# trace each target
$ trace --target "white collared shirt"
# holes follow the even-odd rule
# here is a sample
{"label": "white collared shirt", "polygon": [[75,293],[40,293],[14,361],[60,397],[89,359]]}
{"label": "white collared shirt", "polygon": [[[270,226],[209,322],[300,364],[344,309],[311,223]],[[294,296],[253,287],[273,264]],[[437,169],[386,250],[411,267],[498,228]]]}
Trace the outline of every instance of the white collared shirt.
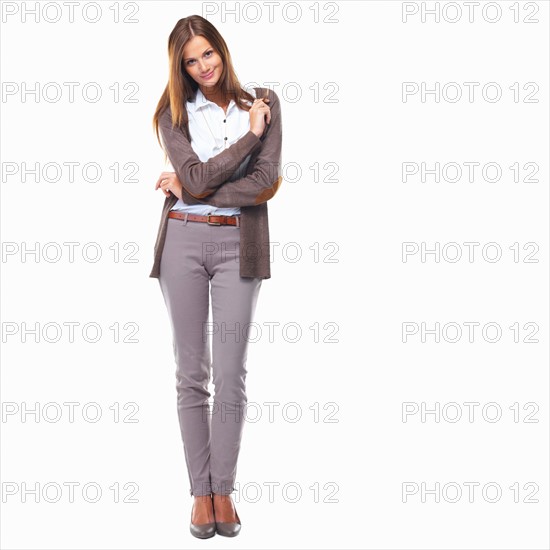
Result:
{"label": "white collared shirt", "polygon": [[[222,108],[213,102],[206,99],[200,88],[197,88],[195,101],[187,101],[186,105],[189,121],[189,131],[191,138],[191,146],[199,158],[203,162],[218,154],[244,136],[250,129],[250,118],[248,112],[237,107],[233,99],[230,100],[226,114]],[[220,208],[205,204],[186,205],[180,198],[171,209],[201,215],[215,214],[224,215],[240,215],[240,207],[234,207]],[[244,177],[250,154],[244,160],[229,180],[234,180]],[[168,159],[164,171],[174,171],[173,167]],[[245,88],[252,96],[257,97],[254,88]]]}

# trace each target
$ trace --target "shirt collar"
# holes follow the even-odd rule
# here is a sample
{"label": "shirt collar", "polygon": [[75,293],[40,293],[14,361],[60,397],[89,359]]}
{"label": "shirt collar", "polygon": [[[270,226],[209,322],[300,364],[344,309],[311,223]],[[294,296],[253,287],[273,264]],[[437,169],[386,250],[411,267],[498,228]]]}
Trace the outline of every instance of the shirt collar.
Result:
{"label": "shirt collar", "polygon": [[[188,100],[188,108],[194,112],[205,107],[209,105],[216,105],[213,101],[207,100],[200,88],[197,88],[195,100],[192,102]],[[228,106],[227,113],[230,109],[235,103],[233,99],[231,99]]]}

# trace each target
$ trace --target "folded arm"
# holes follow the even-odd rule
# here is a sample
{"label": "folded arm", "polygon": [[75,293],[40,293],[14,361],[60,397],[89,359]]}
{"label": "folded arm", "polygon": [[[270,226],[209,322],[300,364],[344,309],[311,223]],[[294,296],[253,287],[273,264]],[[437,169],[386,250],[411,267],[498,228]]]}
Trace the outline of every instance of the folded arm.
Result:
{"label": "folded arm", "polygon": [[261,144],[260,138],[250,130],[236,142],[226,149],[203,163],[192,147],[183,130],[177,127],[172,128],[172,117],[169,107],[159,116],[159,130],[168,157],[180,181],[189,195],[197,199],[202,199],[210,195],[233,174],[247,155],[251,154],[253,150]]}
{"label": "folded arm", "polygon": [[[281,155],[282,151],[282,123],[280,102],[275,92],[270,91],[270,99],[271,121],[267,128],[259,153],[251,158],[251,169],[248,175],[233,181],[227,181],[211,194],[203,197],[196,197],[200,203],[207,204],[218,207],[240,207],[257,205],[268,201],[276,194],[282,181]],[[186,191],[187,186],[185,181],[177,174],[183,187],[182,192],[182,200],[188,204],[189,195]]]}

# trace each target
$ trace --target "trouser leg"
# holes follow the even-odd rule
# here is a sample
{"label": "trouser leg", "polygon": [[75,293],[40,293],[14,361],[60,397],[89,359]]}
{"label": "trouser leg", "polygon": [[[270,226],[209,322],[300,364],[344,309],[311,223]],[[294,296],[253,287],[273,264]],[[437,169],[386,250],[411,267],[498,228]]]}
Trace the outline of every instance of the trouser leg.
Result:
{"label": "trouser leg", "polygon": [[210,396],[208,385],[210,377],[210,352],[206,335],[206,324],[208,319],[209,299],[209,276],[203,263],[203,251],[202,242],[207,234],[204,230],[206,224],[189,222],[169,218],[167,232],[161,260],[159,282],[168,311],[173,333],[173,344],[176,366],[177,407],[182,439],[192,495],[205,495],[211,493],[210,478],[210,430],[208,400]]}
{"label": "trouser leg", "polygon": [[249,327],[252,322],[262,280],[258,278],[241,278],[239,274],[239,245],[240,237],[239,228],[231,226],[211,227],[210,233],[213,245],[210,250],[216,250],[205,262],[212,276],[211,282],[212,321],[209,327],[212,337],[212,359],[213,381],[215,390],[212,411],[210,453],[210,477],[212,485],[212,492],[219,494],[230,494],[234,489],[238,458],[245,419],[247,358]]}

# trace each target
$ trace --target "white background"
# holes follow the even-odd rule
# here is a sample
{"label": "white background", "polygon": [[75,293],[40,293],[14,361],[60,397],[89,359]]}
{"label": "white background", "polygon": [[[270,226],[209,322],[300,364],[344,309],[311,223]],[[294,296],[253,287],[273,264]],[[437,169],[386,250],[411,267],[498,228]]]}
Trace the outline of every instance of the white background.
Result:
{"label": "white background", "polygon": [[[319,2],[316,22],[313,2],[300,2],[301,15],[283,1],[275,6],[272,23],[266,3],[240,3],[240,22],[217,2],[138,1],[133,23],[113,22],[115,2],[106,1],[96,24],[84,21],[80,2],[71,24],[67,6],[58,22],[22,20],[23,3],[4,2],[1,31],[2,277],[2,549],[341,548],[428,549],[453,548],[548,548],[548,130],[549,2],[519,2],[515,24],[512,2],[479,3],[470,23],[465,3],[457,23],[450,3],[437,23],[430,14],[423,23],[419,11],[435,2]],[[269,206],[271,240],[276,244],[271,279],[263,282],[255,318],[263,334],[249,349],[247,387],[251,416],[262,415],[245,427],[237,480],[247,490],[234,494],[243,527],[238,539],[195,540],[189,533],[191,498],[177,419],[172,336],[158,281],[149,277],[164,196],[153,187],[165,163],[151,127],[153,113],[167,80],[167,38],[178,19],[213,8],[210,20],[226,38],[240,82],[272,87],[282,101],[284,182]],[[499,182],[464,176],[457,182],[401,176],[402,163],[497,163],[503,170]],[[477,82],[473,101],[401,95],[404,81],[428,86]],[[414,255],[402,261],[403,242],[462,245],[463,259]],[[73,182],[65,171],[57,182],[20,174],[21,166],[79,162]],[[463,417],[454,423],[452,406],[436,423],[434,415],[402,417],[403,403],[460,404]],[[448,327],[437,344],[433,335],[401,337],[402,322]],[[139,408],[134,423],[113,420],[112,405],[134,402]],[[20,91],[56,82],[64,93],[57,102]],[[138,165],[135,182],[113,181],[113,163]],[[136,326],[135,343],[113,342],[113,324]],[[85,342],[81,329],[85,323],[98,323],[103,333],[98,343]],[[493,263],[481,256],[482,245],[492,242],[502,247],[502,259]],[[86,83],[97,83],[104,94],[98,102],[85,101],[81,91]],[[103,172],[98,182],[84,181],[81,166],[98,162]],[[135,503],[114,502],[113,484],[120,483],[122,499],[131,495],[126,483],[136,484]],[[480,90],[490,81],[501,86],[502,98],[487,102]],[[489,322],[502,327],[501,339],[491,344],[480,331]],[[87,502],[81,494],[86,482],[103,489],[98,503]],[[66,328],[58,342],[46,341],[66,322],[78,322],[73,343]],[[103,415],[96,423],[82,417],[85,403],[97,403]],[[98,262],[85,261],[82,248],[96,242],[103,255]],[[496,503],[481,493],[485,483],[498,484],[503,493]],[[537,243],[536,263],[525,263],[524,243]],[[136,102],[124,102],[126,83],[137,84]],[[135,263],[124,262],[126,243],[136,243]],[[526,162],[539,166],[533,182],[524,181]],[[40,335],[21,336],[24,325],[39,323]],[[526,422],[525,403],[536,403],[535,422]],[[470,263],[463,242],[480,242]],[[119,2],[120,17],[132,15],[132,2]],[[63,412],[58,422],[47,422],[42,413],[55,415],[56,402]],[[538,325],[535,344],[524,342],[530,332],[528,322]],[[535,103],[524,102],[532,82],[538,86]],[[501,420],[490,422],[496,408],[481,410],[489,402],[502,409]],[[73,102],[69,101],[67,82],[80,82]],[[403,483],[420,489],[403,502]],[[41,251],[55,256],[55,242],[63,253],[58,261],[48,261]],[[464,402],[479,402],[471,423]],[[24,484],[42,492],[23,501]],[[403,3],[420,10],[403,21]],[[78,243],[74,262],[69,261],[67,242]],[[519,162],[521,179],[515,183],[509,167]],[[463,329],[462,338],[451,344],[454,323]],[[41,254],[22,256],[20,249],[38,246]],[[433,490],[439,482],[439,496],[419,493],[421,486]],[[78,402],[72,423],[65,402]],[[480,323],[470,343],[467,322]],[[39,403],[39,417],[20,414]],[[465,483],[478,483],[471,503]],[[118,242],[122,259],[115,263],[112,248]],[[66,482],[78,484],[71,503]],[[321,181],[314,181],[313,164],[320,165]],[[302,329],[301,339],[292,344],[295,325]],[[320,324],[320,342],[314,340],[313,323]],[[116,102],[111,89],[117,82],[122,94]],[[513,243],[519,243],[520,261],[514,262]],[[508,407],[519,403],[519,423]],[[279,323],[270,341],[267,323]],[[65,488],[58,502],[54,501],[55,486]],[[277,403],[272,423],[267,402]],[[518,343],[509,327],[520,326]],[[319,246],[320,259],[316,262],[311,246]],[[519,102],[509,88],[519,84]],[[520,487],[518,503],[509,487]],[[456,485],[464,490],[453,504]],[[292,183],[298,165],[302,177]],[[250,22],[258,7],[260,21]]]}

